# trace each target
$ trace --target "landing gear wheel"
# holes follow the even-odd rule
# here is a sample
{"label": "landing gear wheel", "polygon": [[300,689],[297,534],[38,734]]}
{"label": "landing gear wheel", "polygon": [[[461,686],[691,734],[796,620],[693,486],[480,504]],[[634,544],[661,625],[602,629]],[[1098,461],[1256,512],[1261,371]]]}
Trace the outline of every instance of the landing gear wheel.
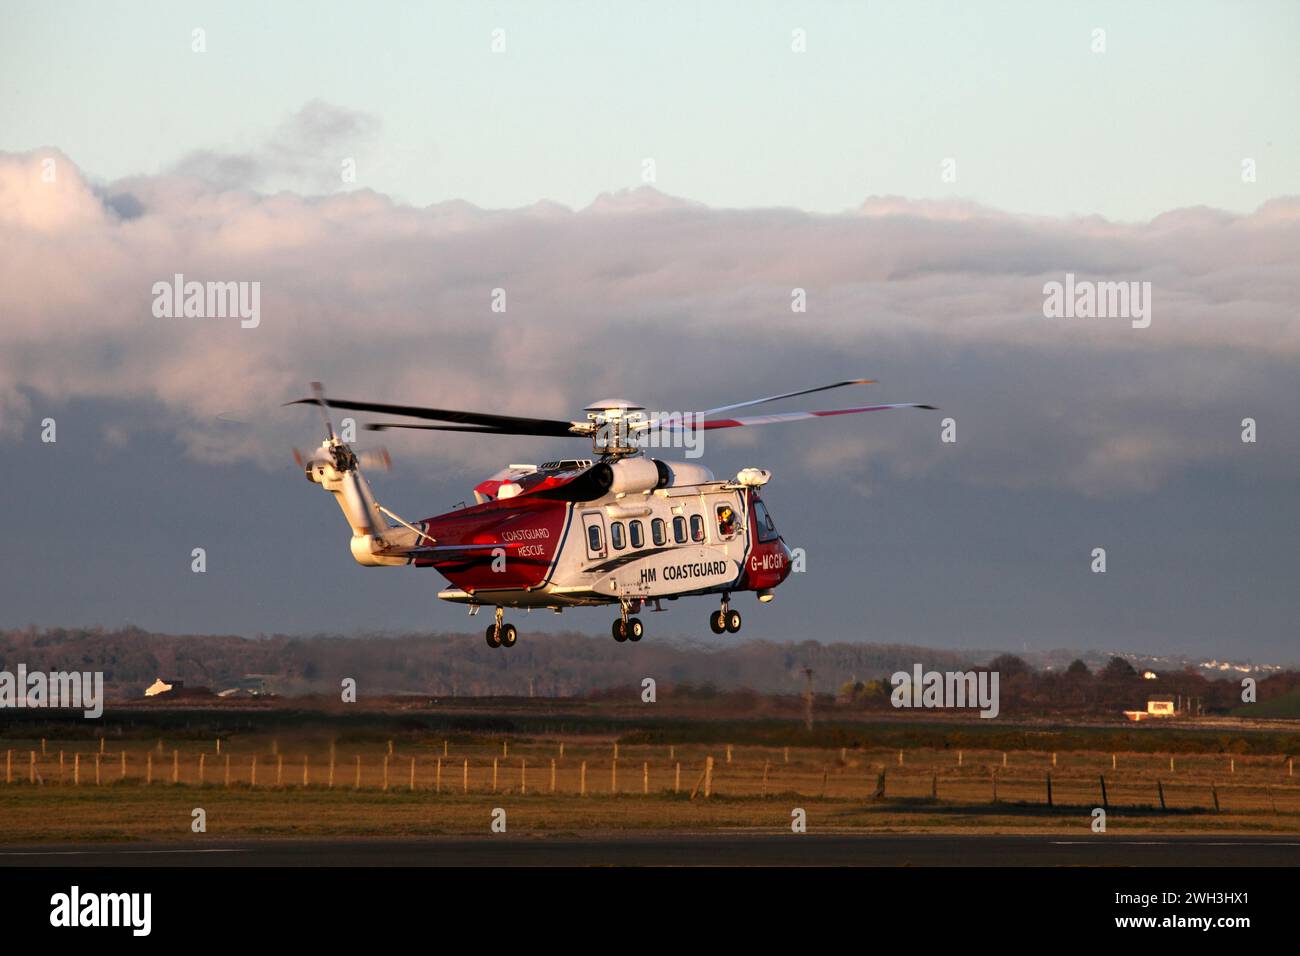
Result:
{"label": "landing gear wheel", "polygon": [[633,617],[628,620],[626,629],[628,639],[634,642],[638,642],[643,635],[644,631],[643,625],[639,618]]}
{"label": "landing gear wheel", "polygon": [[711,613],[709,620],[710,627],[715,634],[722,634],[726,629],[723,612],[719,610]]}
{"label": "landing gear wheel", "polygon": [[620,643],[625,642],[628,638],[628,632],[625,623],[622,619],[616,619],[612,625],[612,633],[615,640]]}
{"label": "landing gear wheel", "polygon": [[517,640],[517,630],[515,626],[507,623],[502,627],[500,638],[500,645],[508,648],[514,646]]}
{"label": "landing gear wheel", "polygon": [[727,631],[731,633],[736,633],[741,629],[742,621],[740,613],[733,609],[725,613],[725,626]]}
{"label": "landing gear wheel", "polygon": [[492,624],[487,627],[486,632],[486,641],[489,647],[494,648],[500,647],[502,643],[501,635],[498,634],[498,629],[496,624]]}

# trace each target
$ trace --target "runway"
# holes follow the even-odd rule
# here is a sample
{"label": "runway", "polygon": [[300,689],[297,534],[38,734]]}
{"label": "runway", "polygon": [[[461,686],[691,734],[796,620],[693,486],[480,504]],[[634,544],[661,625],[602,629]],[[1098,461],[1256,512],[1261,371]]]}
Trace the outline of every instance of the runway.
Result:
{"label": "runway", "polygon": [[580,836],[500,835],[383,839],[240,839],[198,838],[184,843],[0,845],[0,867],[298,867],[341,866],[394,867],[590,866],[866,866],[873,867],[1056,866],[1264,867],[1300,865],[1300,836],[1121,836],[881,834],[842,833],[800,834],[767,831],[642,833],[606,833]]}

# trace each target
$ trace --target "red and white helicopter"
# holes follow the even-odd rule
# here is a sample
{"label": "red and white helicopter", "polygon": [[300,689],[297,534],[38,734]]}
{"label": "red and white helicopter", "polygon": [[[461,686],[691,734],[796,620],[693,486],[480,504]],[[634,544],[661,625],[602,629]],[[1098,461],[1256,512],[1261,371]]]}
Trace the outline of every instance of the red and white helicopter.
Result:
{"label": "red and white helicopter", "polygon": [[[567,607],[616,604],[621,611],[612,628],[616,641],[640,641],[645,629],[636,614],[646,605],[687,596],[720,594],[720,608],[709,616],[714,633],[739,632],[742,615],[729,604],[733,593],[752,590],[765,603],[791,571],[791,555],[758,493],[770,476],[766,470],[746,467],[730,480],[719,480],[702,464],[648,458],[644,448],[681,445],[673,436],[718,429],[771,424],[899,408],[935,409],[920,403],[891,404],[735,418],[713,416],[777,400],[871,382],[863,378],[795,391],[683,415],[648,416],[643,406],[620,400],[599,401],[587,407],[586,421],[566,421],[326,398],[319,383],[313,383],[313,396],[290,403],[319,405],[328,437],[310,457],[294,452],[308,479],[333,494],[351,527],[351,554],[360,565],[433,567],[454,586],[437,594],[443,600],[469,605],[471,616],[484,606],[495,607],[495,622],[487,627],[486,642],[494,648],[516,644],[518,629],[504,620],[504,608],[549,608],[558,613]],[[398,428],[591,439],[594,457],[507,466],[474,488],[476,504],[421,520],[407,521],[378,503],[361,468],[372,462],[388,465],[387,453],[357,453],[335,433],[327,408],[376,413],[425,421],[369,423],[365,428],[378,431]]]}

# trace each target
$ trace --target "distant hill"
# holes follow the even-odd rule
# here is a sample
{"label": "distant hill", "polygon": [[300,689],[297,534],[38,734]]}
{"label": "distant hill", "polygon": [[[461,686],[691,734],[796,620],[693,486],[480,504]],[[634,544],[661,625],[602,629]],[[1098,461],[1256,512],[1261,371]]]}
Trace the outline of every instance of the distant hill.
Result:
{"label": "distant hill", "polygon": [[804,689],[803,667],[812,667],[817,691],[832,692],[851,679],[868,680],[911,668],[918,661],[928,668],[963,669],[988,660],[993,653],[964,653],[900,645],[745,642],[719,640],[717,649],[653,639],[634,645],[567,632],[533,635],[508,651],[488,649],[480,633],[352,636],[291,636],[169,635],[130,629],[0,630],[0,669],[13,670],[20,661],[31,670],[103,670],[109,694],[118,697],[138,697],[158,676],[219,690],[237,686],[247,675],[261,675],[268,690],[287,695],[338,691],[342,678],[353,677],[367,694],[424,693],[440,696],[527,695],[571,697],[610,687],[638,684],[643,676],[653,676],[662,684],[689,684],[793,694]]}

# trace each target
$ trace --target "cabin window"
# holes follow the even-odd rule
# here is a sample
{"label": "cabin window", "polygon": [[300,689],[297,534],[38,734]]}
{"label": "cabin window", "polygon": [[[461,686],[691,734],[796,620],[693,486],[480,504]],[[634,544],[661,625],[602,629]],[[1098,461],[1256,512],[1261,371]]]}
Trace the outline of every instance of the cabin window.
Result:
{"label": "cabin window", "polygon": [[719,535],[724,538],[732,538],[738,530],[738,520],[737,515],[732,505],[724,503],[717,506],[715,510]]}
{"label": "cabin window", "polygon": [[622,522],[612,522],[610,529],[611,543],[614,549],[621,550],[625,547],[624,528]]}
{"label": "cabin window", "polygon": [[630,533],[630,543],[633,548],[641,548],[644,544],[643,529],[642,522],[638,520],[632,520],[629,527]]}
{"label": "cabin window", "polygon": [[599,525],[592,525],[587,528],[589,549],[593,553],[597,553],[603,550],[602,537],[601,529]]}
{"label": "cabin window", "polygon": [[703,542],[705,539],[703,516],[696,514],[690,516],[691,538],[697,542]]}
{"label": "cabin window", "polygon": [[673,519],[673,532],[675,543],[680,544],[686,543],[687,539],[687,528],[685,516],[675,516]]}
{"label": "cabin window", "polygon": [[754,508],[759,542],[768,542],[778,538],[779,534],[769,513],[761,501],[755,499]]}
{"label": "cabin window", "polygon": [[656,518],[651,521],[652,533],[652,539],[655,546],[660,547],[666,545],[666,525],[663,519]]}

